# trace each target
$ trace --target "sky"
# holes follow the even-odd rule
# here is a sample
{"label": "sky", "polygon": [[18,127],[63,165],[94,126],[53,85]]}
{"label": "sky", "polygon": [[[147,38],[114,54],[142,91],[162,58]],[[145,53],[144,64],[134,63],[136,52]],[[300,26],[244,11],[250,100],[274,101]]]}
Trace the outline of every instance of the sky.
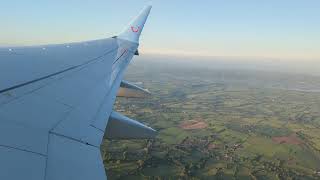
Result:
{"label": "sky", "polygon": [[[253,57],[306,60],[320,60],[320,0],[268,0],[262,1],[252,0],[152,0],[153,8],[141,38],[140,52],[148,54],[171,54],[185,56],[210,56]],[[147,0],[37,0],[28,1],[14,0],[2,0],[0,8],[0,46],[26,45],[60,43],[105,38],[115,35],[122,30],[144,5],[151,2]]]}

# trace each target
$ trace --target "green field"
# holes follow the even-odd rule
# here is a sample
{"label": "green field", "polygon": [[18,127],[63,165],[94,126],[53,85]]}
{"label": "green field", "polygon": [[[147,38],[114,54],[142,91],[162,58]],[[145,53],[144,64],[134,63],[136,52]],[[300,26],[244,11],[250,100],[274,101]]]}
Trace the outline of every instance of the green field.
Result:
{"label": "green field", "polygon": [[[152,97],[145,99],[134,99],[118,98],[114,108],[121,111],[128,116],[138,120],[156,129],[159,134],[155,140],[130,140],[114,141],[105,140],[101,151],[109,179],[319,179],[320,169],[320,93],[314,90],[309,91],[298,86],[301,80],[299,76],[287,74],[250,71],[239,71],[207,69],[202,67],[178,67],[158,62],[149,62],[141,61],[130,66],[125,79],[134,82],[142,82],[144,87],[149,89],[153,93]],[[183,128],[181,124],[192,120],[207,124],[206,128],[199,128],[191,129]],[[304,76],[303,80],[307,83],[312,83],[312,87],[320,87],[320,78]]]}

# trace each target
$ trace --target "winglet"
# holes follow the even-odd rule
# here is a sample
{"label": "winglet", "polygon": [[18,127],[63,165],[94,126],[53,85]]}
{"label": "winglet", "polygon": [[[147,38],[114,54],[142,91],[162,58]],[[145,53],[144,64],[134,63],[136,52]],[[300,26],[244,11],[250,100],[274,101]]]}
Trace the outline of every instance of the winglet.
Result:
{"label": "winglet", "polygon": [[147,5],[140,13],[137,17],[134,18],[131,22],[117,37],[117,38],[130,41],[135,43],[139,43],[139,38],[143,29],[145,23],[147,19],[152,7],[151,5]]}

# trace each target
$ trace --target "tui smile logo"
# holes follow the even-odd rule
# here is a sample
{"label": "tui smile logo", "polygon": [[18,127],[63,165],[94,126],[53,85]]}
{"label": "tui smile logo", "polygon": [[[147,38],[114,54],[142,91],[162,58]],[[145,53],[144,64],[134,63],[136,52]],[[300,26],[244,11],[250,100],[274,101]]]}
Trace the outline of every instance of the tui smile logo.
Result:
{"label": "tui smile logo", "polygon": [[136,33],[139,32],[140,28],[139,25],[137,28],[133,26],[131,26],[131,28],[132,32]]}

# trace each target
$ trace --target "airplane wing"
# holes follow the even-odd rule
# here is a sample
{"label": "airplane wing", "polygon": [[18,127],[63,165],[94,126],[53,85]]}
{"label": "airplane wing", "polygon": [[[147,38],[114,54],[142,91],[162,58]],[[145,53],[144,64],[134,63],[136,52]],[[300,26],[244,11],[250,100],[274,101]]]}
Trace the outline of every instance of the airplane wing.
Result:
{"label": "airplane wing", "polygon": [[0,179],[15,180],[27,179],[32,180],[69,180],[106,179],[105,171],[100,152],[100,147],[105,131],[108,138],[150,138],[155,136],[155,130],[111,110],[121,83],[124,89],[136,91],[140,89],[122,81],[124,70],[137,52],[140,35],[152,6],[147,6],[141,12],[129,25],[124,31],[117,36],[112,38],[85,42],[54,45],[6,48],[0,48]]}

